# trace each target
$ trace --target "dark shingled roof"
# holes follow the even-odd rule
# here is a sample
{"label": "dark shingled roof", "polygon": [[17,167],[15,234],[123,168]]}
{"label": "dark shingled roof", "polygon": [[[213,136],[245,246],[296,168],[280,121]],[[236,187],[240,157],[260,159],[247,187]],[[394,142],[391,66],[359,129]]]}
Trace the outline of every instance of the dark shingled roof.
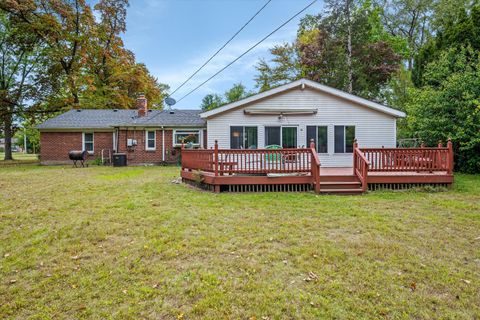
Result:
{"label": "dark shingled roof", "polygon": [[173,110],[172,112],[167,110],[149,110],[147,116],[143,117],[138,117],[138,110],[132,110],[93,109],[80,109],[78,110],[71,110],[56,117],[52,118],[37,126],[38,129],[103,129],[120,126],[145,126],[194,127],[201,127],[205,126],[205,121],[200,116],[201,110]]}

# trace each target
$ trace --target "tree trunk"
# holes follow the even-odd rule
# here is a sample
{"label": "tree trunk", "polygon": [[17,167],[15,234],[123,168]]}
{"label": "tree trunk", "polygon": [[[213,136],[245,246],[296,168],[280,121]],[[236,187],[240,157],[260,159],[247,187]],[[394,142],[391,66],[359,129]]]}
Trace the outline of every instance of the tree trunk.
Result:
{"label": "tree trunk", "polygon": [[346,0],[346,4],[345,11],[347,22],[347,57],[348,79],[348,84],[347,91],[352,94],[353,88],[353,80],[352,59],[352,36],[351,23],[350,10],[351,0]]}
{"label": "tree trunk", "polygon": [[8,108],[4,117],[4,124],[5,144],[5,153],[4,160],[13,160],[12,153],[12,137],[13,133],[12,126],[12,114],[10,113]]}

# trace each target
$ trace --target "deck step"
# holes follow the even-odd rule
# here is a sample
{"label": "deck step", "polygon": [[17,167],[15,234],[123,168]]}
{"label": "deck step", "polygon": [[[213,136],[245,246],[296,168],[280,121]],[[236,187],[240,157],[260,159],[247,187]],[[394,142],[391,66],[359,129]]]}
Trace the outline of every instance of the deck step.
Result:
{"label": "deck step", "polygon": [[361,182],[359,181],[333,181],[325,182],[321,181],[320,184],[320,188],[323,189],[352,189],[361,187]]}
{"label": "deck step", "polygon": [[364,191],[360,188],[346,188],[338,189],[332,188],[328,189],[324,188],[322,189],[321,187],[320,192],[320,193],[333,194],[360,194]]}
{"label": "deck step", "polygon": [[320,177],[321,183],[326,182],[354,182],[358,181],[358,180],[357,176],[353,175],[324,175],[320,174]]}

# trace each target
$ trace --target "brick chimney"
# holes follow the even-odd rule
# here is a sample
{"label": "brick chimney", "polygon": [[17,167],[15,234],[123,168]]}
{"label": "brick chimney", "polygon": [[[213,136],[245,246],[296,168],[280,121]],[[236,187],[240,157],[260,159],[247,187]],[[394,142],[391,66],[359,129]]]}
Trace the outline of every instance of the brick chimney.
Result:
{"label": "brick chimney", "polygon": [[138,116],[141,117],[146,116],[148,112],[147,101],[144,94],[142,93],[140,93],[137,98],[136,102],[136,106],[138,111]]}

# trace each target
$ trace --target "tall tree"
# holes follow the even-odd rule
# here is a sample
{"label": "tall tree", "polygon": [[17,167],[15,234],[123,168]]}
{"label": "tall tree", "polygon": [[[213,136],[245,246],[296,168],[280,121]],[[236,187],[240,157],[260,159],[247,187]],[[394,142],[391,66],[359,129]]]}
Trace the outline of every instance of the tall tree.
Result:
{"label": "tall tree", "polygon": [[14,133],[14,120],[25,111],[25,102],[29,99],[34,99],[35,91],[35,86],[38,80],[36,76],[38,75],[44,48],[43,43],[34,36],[23,29],[21,24],[16,24],[12,21],[15,17],[0,11],[0,53],[1,57],[0,62],[0,117],[5,139],[5,160],[12,160],[12,145],[11,140]]}
{"label": "tall tree", "polygon": [[[436,21],[438,30],[436,35],[422,47],[415,59],[414,67],[412,75],[412,79],[415,85],[420,87],[424,84],[426,79],[423,74],[426,67],[429,63],[435,61],[443,51],[448,49],[469,46],[476,50],[480,50],[480,4],[471,6],[469,2],[465,2],[464,4],[448,15],[442,16],[441,20]],[[440,25],[440,21],[445,24]]]}
{"label": "tall tree", "polygon": [[64,93],[68,95],[64,98],[64,105],[79,104],[80,100],[80,92],[84,84],[80,75],[92,37],[92,30],[94,23],[94,18],[90,6],[83,0],[33,0],[29,1],[9,0],[1,4],[0,8],[8,12],[29,26],[30,32],[34,34],[48,46],[52,65],[50,72],[58,72],[64,84]]}
{"label": "tall tree", "polygon": [[382,21],[386,28],[392,35],[401,37],[406,39],[408,45],[407,68],[410,72],[413,67],[413,62],[414,58],[428,38],[432,32],[431,27],[431,22],[432,12],[435,4],[435,0],[379,0],[375,2],[381,10],[382,16]]}
{"label": "tall tree", "polygon": [[398,71],[404,50],[404,45],[400,39],[387,33],[380,22],[379,9],[369,3],[361,3],[349,1],[332,1],[328,3],[328,10],[325,15],[308,15],[301,20],[296,41],[290,45],[286,45],[279,50],[271,51],[274,57],[270,63],[261,60],[257,66],[258,74],[255,79],[260,89],[267,88],[303,77],[343,90],[372,99],[384,100],[383,93],[392,76]]}
{"label": "tall tree", "polygon": [[407,104],[407,132],[409,136],[418,138],[433,146],[440,140],[445,141],[449,138],[453,140],[456,170],[475,173],[480,173],[480,54],[470,46],[459,48],[450,48],[440,53],[438,58],[428,64],[424,71],[424,85],[420,88],[413,88],[409,90],[409,100]]}

